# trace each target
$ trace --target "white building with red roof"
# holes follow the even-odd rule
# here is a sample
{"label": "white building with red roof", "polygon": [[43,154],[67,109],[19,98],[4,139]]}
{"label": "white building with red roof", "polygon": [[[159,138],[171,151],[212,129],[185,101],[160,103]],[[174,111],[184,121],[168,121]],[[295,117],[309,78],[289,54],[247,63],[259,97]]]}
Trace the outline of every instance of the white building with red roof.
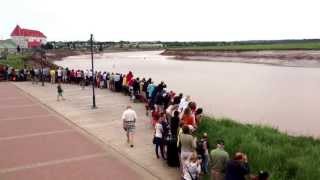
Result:
{"label": "white building with red roof", "polygon": [[46,42],[46,37],[42,32],[35,30],[26,29],[22,29],[18,24],[12,32],[11,35],[12,40],[18,45],[16,46],[20,46],[20,48],[36,48],[41,46],[41,44],[45,44],[47,41]]}

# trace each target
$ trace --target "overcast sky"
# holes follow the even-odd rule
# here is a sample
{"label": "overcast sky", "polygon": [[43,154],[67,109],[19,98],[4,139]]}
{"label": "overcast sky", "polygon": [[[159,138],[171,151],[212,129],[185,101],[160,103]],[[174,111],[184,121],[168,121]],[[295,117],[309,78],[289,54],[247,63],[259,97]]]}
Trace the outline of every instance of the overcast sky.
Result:
{"label": "overcast sky", "polygon": [[138,41],[144,40],[149,41],[157,40],[168,41],[222,41],[243,40],[320,38],[320,0],[315,0],[2,0],[0,15],[0,39],[9,38],[11,32],[17,23],[23,28],[40,30],[51,40],[88,40],[91,32],[97,41],[117,41],[121,40]]}

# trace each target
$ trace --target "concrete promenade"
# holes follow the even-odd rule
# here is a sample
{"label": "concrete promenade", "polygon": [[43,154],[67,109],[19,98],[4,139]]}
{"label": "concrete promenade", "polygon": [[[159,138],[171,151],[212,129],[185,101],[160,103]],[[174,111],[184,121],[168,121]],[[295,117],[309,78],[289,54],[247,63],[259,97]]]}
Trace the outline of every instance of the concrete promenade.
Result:
{"label": "concrete promenade", "polygon": [[[143,167],[131,160],[122,156],[118,151],[110,147],[108,142],[104,143],[77,126],[74,122],[84,127],[94,134],[92,127],[97,124],[98,119],[93,118],[91,124],[89,116],[97,113],[97,117],[102,115],[107,122],[109,112],[103,115],[100,113],[103,111],[102,104],[100,109],[92,113],[89,109],[89,102],[83,105],[86,96],[82,97],[80,91],[77,95],[77,89],[74,85],[66,88],[67,101],[58,103],[55,100],[54,87],[46,85],[46,87],[36,86],[31,86],[31,83],[22,83],[16,85],[40,98],[45,103],[72,118],[72,122],[62,116],[26,93],[22,91],[13,84],[1,81],[0,86],[0,180],[100,180],[117,179],[122,180],[159,179]],[[106,129],[110,136],[115,137],[113,133],[116,129]],[[123,138],[118,135],[117,141],[120,145]],[[134,152],[135,150],[122,147],[126,151],[130,151]],[[101,129],[98,134],[103,134]]]}
{"label": "concrete promenade", "polygon": [[[126,159],[130,168],[134,164],[138,172],[144,171],[143,177],[148,174],[157,179],[175,180],[179,179],[179,174],[177,169],[168,167],[164,161],[156,158],[152,142],[153,134],[153,130],[150,123],[150,117],[146,117],[145,112],[144,104],[140,103],[132,103],[129,99],[129,97],[119,93],[110,92],[108,89],[96,89],[96,100],[98,108],[94,110],[91,109],[92,101],[92,92],[90,87],[86,87],[84,91],[77,85],[63,85],[65,101],[58,102],[56,99],[56,85],[52,85],[47,82],[43,88],[40,84],[36,85],[32,85],[31,82],[22,82],[13,84],[25,92],[39,100],[43,105],[48,107],[69,120],[70,123],[91,135],[101,143],[105,145],[107,149],[112,151]],[[125,108],[128,104],[132,104],[138,115],[137,126],[135,136],[135,148],[130,148],[127,144],[125,134],[122,127],[121,115]]]}

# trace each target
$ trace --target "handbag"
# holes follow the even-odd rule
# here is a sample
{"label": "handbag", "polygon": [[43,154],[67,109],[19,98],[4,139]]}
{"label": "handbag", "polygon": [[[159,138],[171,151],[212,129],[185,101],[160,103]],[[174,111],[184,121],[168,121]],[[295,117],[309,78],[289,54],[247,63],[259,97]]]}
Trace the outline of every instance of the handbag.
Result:
{"label": "handbag", "polygon": [[154,135],[153,140],[153,144],[156,144],[156,137]]}

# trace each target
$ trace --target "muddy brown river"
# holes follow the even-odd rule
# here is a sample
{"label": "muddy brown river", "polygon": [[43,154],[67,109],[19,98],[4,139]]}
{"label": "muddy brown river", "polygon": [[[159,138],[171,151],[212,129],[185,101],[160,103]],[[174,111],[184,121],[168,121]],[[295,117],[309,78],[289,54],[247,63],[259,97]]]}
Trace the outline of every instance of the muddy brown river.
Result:
{"label": "muddy brown river", "polygon": [[[141,77],[152,77],[156,82],[165,81],[169,89],[191,95],[192,99],[196,101],[198,105],[204,108],[206,114],[218,117],[228,117],[238,121],[246,123],[265,124],[278,128],[283,131],[296,135],[311,135],[316,137],[320,137],[320,68],[305,68],[285,67],[255,64],[220,62],[186,61],[174,60],[168,57],[159,55],[161,51],[147,51],[145,52],[132,52],[110,53],[95,55],[95,66],[97,70],[112,72],[120,72],[125,73],[130,70],[134,72],[134,75]],[[91,65],[90,56],[73,56],[54,63],[62,66],[77,69],[90,69]]]}

